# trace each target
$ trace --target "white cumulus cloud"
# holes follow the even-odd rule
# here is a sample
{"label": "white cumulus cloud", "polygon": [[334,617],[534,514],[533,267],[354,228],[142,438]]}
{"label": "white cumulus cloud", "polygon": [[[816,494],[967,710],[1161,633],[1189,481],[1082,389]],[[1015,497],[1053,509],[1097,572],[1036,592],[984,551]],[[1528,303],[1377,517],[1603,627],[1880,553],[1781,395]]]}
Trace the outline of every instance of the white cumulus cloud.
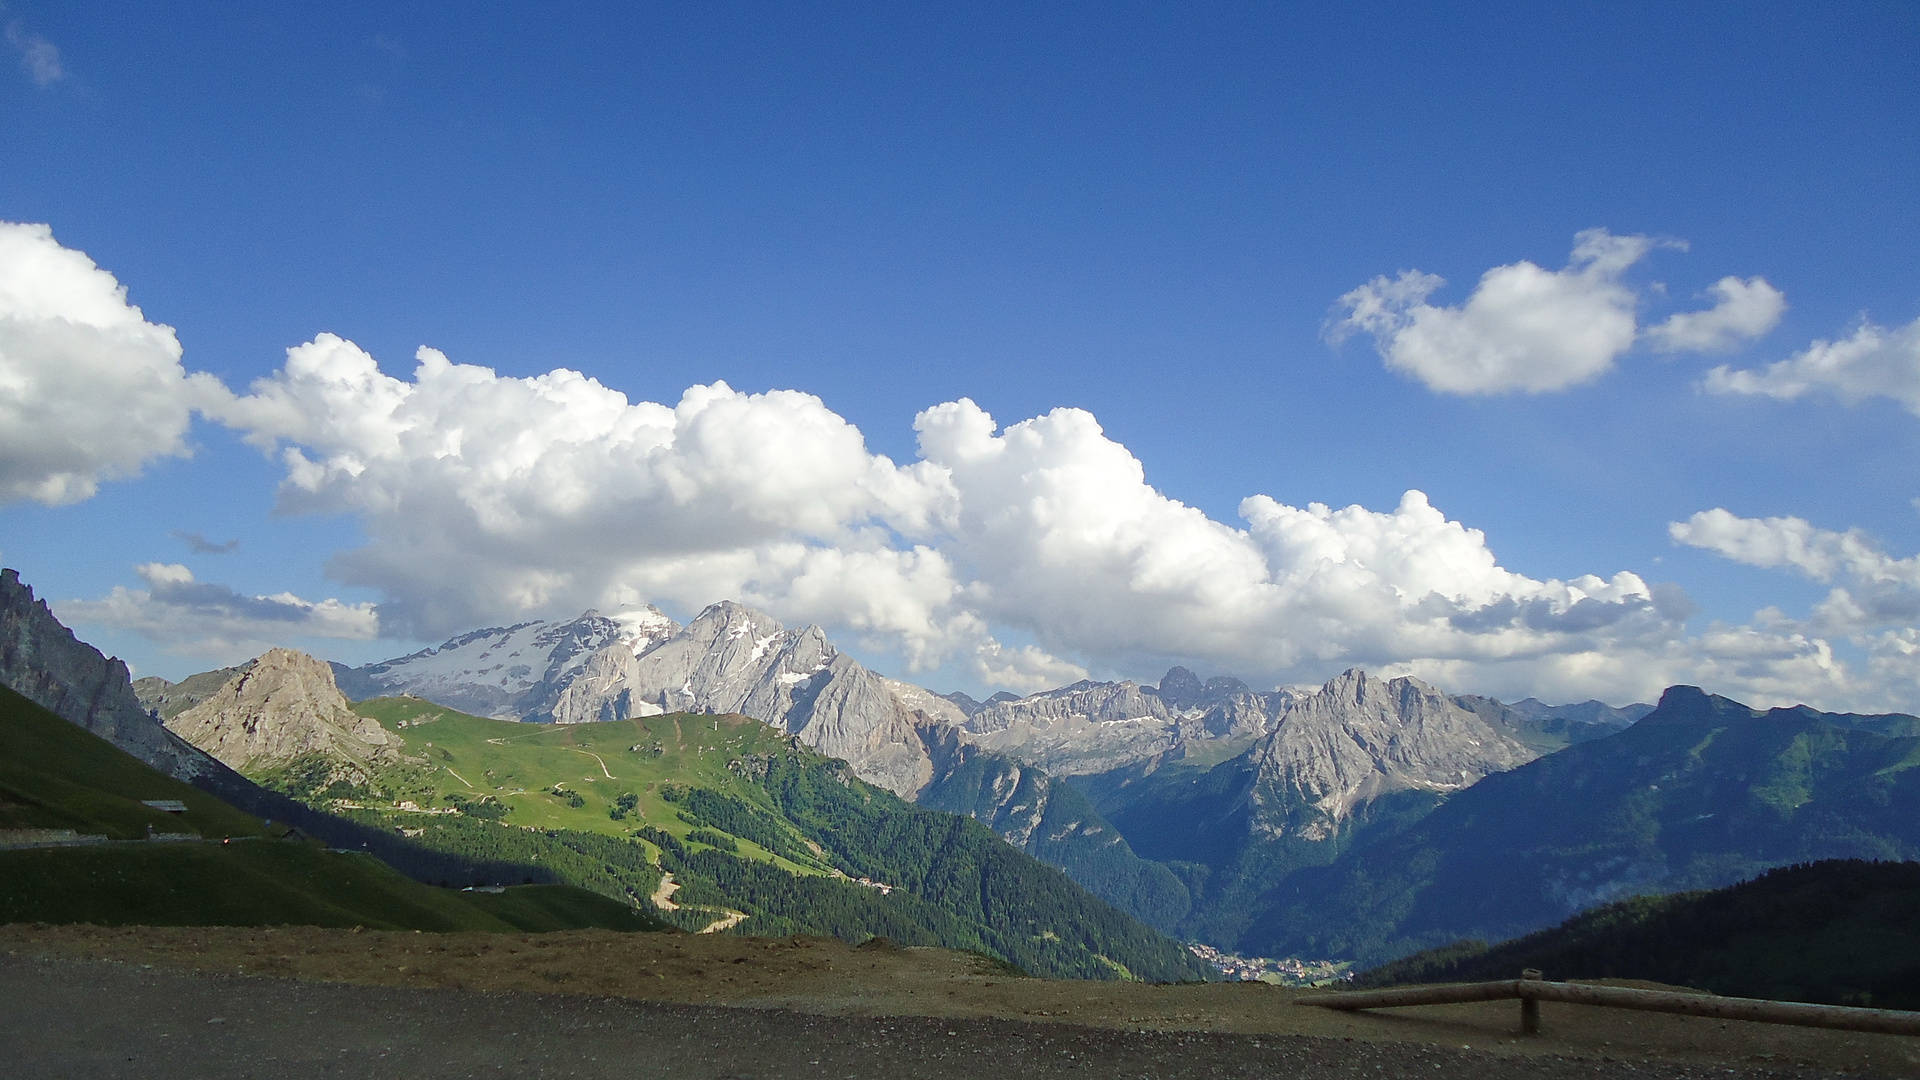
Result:
{"label": "white cumulus cloud", "polygon": [[1670,524],[1669,533],[1676,541],[1709,550],[1745,564],[1761,567],[1790,567],[1817,581],[1828,584],[1837,577],[1920,586],[1920,557],[1899,559],[1889,555],[1858,529],[1843,532],[1821,529],[1798,517],[1742,518],[1722,508],[1696,513],[1687,522]]}
{"label": "white cumulus cloud", "polygon": [[[1890,629],[1908,632],[1920,619],[1920,556],[1901,558],[1886,553],[1879,544],[1857,529],[1843,532],[1821,529],[1798,517],[1743,518],[1719,507],[1669,525],[1670,536],[1677,542],[1715,552],[1732,560],[1757,567],[1790,569],[1821,584],[1838,584],[1812,611],[1806,632],[1851,637],[1864,647],[1873,644],[1863,634]],[[1795,625],[1782,616],[1774,620],[1782,625]]]}
{"label": "white cumulus cloud", "polygon": [[1788,401],[1816,391],[1829,391],[1850,404],[1872,397],[1888,398],[1920,416],[1920,320],[1892,330],[1864,322],[1848,337],[1833,341],[1818,340],[1804,351],[1760,369],[1736,369],[1723,365],[1709,372],[1705,383],[1709,390],[1720,393],[1762,395]]}
{"label": "white cumulus cloud", "polygon": [[188,375],[180,363],[181,350],[172,328],[147,322],[115,278],[83,254],[60,246],[47,225],[0,223],[0,504],[29,499],[56,506],[89,498],[103,479],[135,475],[154,458],[184,455],[193,408],[224,393],[218,381],[205,374]]}
{"label": "white cumulus cloud", "polygon": [[53,605],[56,615],[68,623],[105,626],[132,631],[168,647],[170,652],[228,663],[251,658],[272,647],[299,638],[370,640],[379,635],[379,620],[372,604],[347,604],[333,598],[313,603],[290,593],[248,597],[225,585],[197,581],[190,568],[177,564],[147,563],[134,568],[147,588],[116,587],[102,600],[70,600]]}
{"label": "white cumulus cloud", "polygon": [[[672,405],[635,401],[575,371],[512,379],[422,348],[410,379],[391,377],[353,343],[325,334],[289,352],[285,368],[210,411],[288,467],[280,498],[286,510],[352,514],[369,539],[329,564],[333,577],[380,592],[379,626],[385,633],[430,638],[489,624],[658,602],[687,611],[735,597],[791,623],[816,622],[921,671],[955,662],[985,683],[1029,691],[1099,673],[1153,676],[1175,662],[1276,684],[1319,680],[1352,664],[1430,678],[1454,689],[1518,696],[1645,698],[1671,682],[1695,682],[1762,701],[1864,702],[1899,664],[1902,623],[1887,618],[1905,585],[1867,586],[1906,571],[1862,540],[1764,535],[1713,512],[1677,528],[1686,541],[1851,576],[1817,619],[1799,623],[1773,615],[1688,635],[1692,605],[1676,586],[1654,584],[1629,571],[1541,580],[1504,568],[1482,534],[1410,491],[1390,510],[1287,505],[1260,494],[1242,500],[1238,522],[1221,522],[1152,488],[1143,465],[1086,411],[1064,408],[1003,427],[969,399],[936,405],[917,416],[918,460],[903,465],[869,451],[860,432],[809,394],[694,386]],[[1892,637],[1862,671],[1838,661],[1826,636],[1866,618]],[[1848,597],[1869,615],[1840,611]]]}
{"label": "white cumulus cloud", "polygon": [[[367,539],[328,562],[334,579],[378,593],[379,605],[244,594],[164,562],[137,568],[143,586],[58,606],[64,619],[137,631],[176,650],[229,662],[292,639],[436,638],[480,626],[658,602],[687,611],[733,597],[790,623],[817,622],[921,671],[956,662],[988,684],[1030,690],[1098,673],[1152,676],[1174,662],[1271,683],[1316,681],[1351,665],[1426,677],[1462,691],[1624,701],[1684,680],[1763,701],[1911,702],[1920,665],[1920,559],[1892,557],[1858,533],[1832,533],[1793,518],[1750,521],[1716,509],[1674,526],[1674,539],[1759,565],[1789,567],[1834,586],[1804,621],[1762,611],[1749,625],[1685,632],[1693,608],[1681,591],[1625,571],[1539,579],[1504,568],[1482,534],[1409,490],[1394,508],[1290,506],[1254,493],[1226,523],[1153,489],[1141,462],[1083,410],[1059,409],[1003,427],[969,399],[945,402],[917,415],[918,460],[900,464],[868,450],[863,434],[810,393],[741,393],[722,383],[689,388],[672,404],[638,401],[571,369],[515,379],[420,348],[410,377],[391,376],[354,343],[327,333],[289,351],[284,366],[240,395],[183,367],[172,330],[147,322],[112,276],[38,226],[0,224],[0,500],[73,501],[163,455],[180,454],[195,410],[228,425],[285,465],[282,510],[352,516]],[[1350,328],[1374,331],[1390,360],[1445,390],[1549,389],[1602,371],[1635,337],[1634,295],[1618,278],[1653,241],[1583,232],[1570,267],[1550,272],[1525,263],[1494,269],[1460,309],[1426,304],[1439,279],[1412,273],[1349,294]],[[1727,279],[1713,308],[1649,332],[1692,349],[1759,331],[1778,295],[1758,279]],[[1914,327],[1890,333],[1868,327],[1789,372],[1890,370],[1914,355]],[[1866,652],[1867,664],[1848,667],[1829,644],[1843,638]],[[198,553],[231,549],[197,534],[180,535]]]}
{"label": "white cumulus cloud", "polygon": [[[1606,374],[1641,336],[1638,319],[1639,292],[1623,280],[1624,272],[1662,242],[1645,236],[1615,236],[1603,228],[1579,232],[1567,267],[1551,272],[1527,260],[1488,269],[1463,305],[1447,308],[1427,302],[1445,279],[1413,269],[1395,278],[1379,277],[1339,298],[1344,315],[1328,325],[1328,338],[1336,343],[1358,332],[1369,333],[1388,367],[1407,373],[1437,391],[1461,395],[1559,391]],[[1645,333],[1661,351],[1720,351],[1765,333],[1776,324],[1785,305],[1784,296],[1761,278],[1724,278],[1709,289],[1717,302],[1706,310],[1676,314]]]}
{"label": "white cumulus cloud", "polygon": [[1713,307],[1701,311],[1677,313],[1646,331],[1656,349],[1665,352],[1697,351],[1702,352],[1722,352],[1764,335],[1777,325],[1786,307],[1784,294],[1760,277],[1744,279],[1728,275],[1708,289],[1718,299]]}
{"label": "white cumulus cloud", "polygon": [[1569,266],[1552,272],[1526,260],[1487,270],[1463,307],[1439,307],[1427,303],[1428,296],[1445,282],[1437,276],[1407,270],[1398,279],[1376,278],[1339,299],[1349,314],[1333,328],[1336,339],[1358,330],[1371,333],[1387,365],[1416,377],[1437,391],[1459,394],[1556,391],[1600,376],[1636,341],[1636,294],[1619,277],[1650,250],[1655,242],[1645,236],[1614,236],[1602,228],[1578,233]]}
{"label": "white cumulus cloud", "polygon": [[940,553],[894,542],[927,534],[952,500],[935,470],[923,465],[903,468],[867,451],[861,433],[811,395],[789,391],[744,395],[721,383],[690,388],[674,406],[636,401],[576,372],[561,369],[533,378],[508,378],[422,348],[411,381],[387,376],[364,350],[329,334],[288,353],[285,369],[214,411],[263,449],[278,451],[289,469],[280,500],[289,509],[357,514],[370,538],[365,547],[338,555],[331,569],[342,581],[379,588],[390,598],[381,611],[393,631],[428,638],[513,616],[657,599],[695,608],[723,597],[761,605],[780,617],[815,609],[856,631],[892,635],[915,649],[938,649],[945,632],[935,616],[955,587]]}
{"label": "white cumulus cloud", "polygon": [[[1780,683],[1771,695],[1776,700],[1818,700],[1824,688],[1828,705],[1858,709],[1914,712],[1920,703],[1920,556],[1894,557],[1859,530],[1827,531],[1797,517],[1743,518],[1718,507],[1669,526],[1673,539],[1748,565],[1789,570],[1832,587],[1803,619],[1793,619],[1771,608],[1759,612],[1741,643],[1758,653],[1768,676]],[[1866,664],[1851,669],[1833,656],[1830,641],[1846,641],[1865,654]],[[1802,643],[1802,656],[1793,663],[1773,663],[1767,650],[1784,644]],[[1723,647],[1717,654],[1737,662],[1737,650]]]}
{"label": "white cumulus cloud", "polygon": [[946,547],[971,576],[963,598],[987,623],[1024,630],[1048,651],[1141,670],[1173,658],[1285,680],[1311,679],[1340,664],[1386,664],[1412,656],[1493,659],[1593,648],[1606,641],[1661,633],[1665,622],[1647,585],[1631,574],[1540,582],[1502,569],[1478,532],[1448,520],[1418,492],[1409,492],[1394,512],[1288,506],[1261,495],[1242,502],[1243,528],[1224,524],[1149,487],[1141,463],[1082,410],[1061,409],[998,432],[988,415],[966,400],[929,409],[917,420],[924,459],[946,470],[960,506]]}

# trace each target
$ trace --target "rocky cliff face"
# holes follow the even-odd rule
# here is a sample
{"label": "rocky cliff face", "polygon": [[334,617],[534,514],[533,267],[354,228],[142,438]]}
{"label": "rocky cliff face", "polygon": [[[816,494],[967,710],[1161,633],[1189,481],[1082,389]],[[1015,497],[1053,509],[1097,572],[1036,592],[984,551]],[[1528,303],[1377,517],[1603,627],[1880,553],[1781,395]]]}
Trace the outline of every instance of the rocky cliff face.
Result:
{"label": "rocky cliff face", "polygon": [[36,703],[103,738],[159,770],[182,780],[191,780],[219,769],[207,755],[167,731],[141,704],[133,691],[125,664],[76,639],[19,578],[15,569],[0,569],[0,682]]}
{"label": "rocky cliff face", "polygon": [[779,727],[823,753],[848,761],[861,778],[910,798],[932,778],[931,762],[909,713],[882,678],[834,649],[819,626],[790,631],[764,614],[730,601],[710,606],[686,628],[635,657],[594,658],[568,698],[569,715],[595,719],[647,710],[744,714]]}
{"label": "rocky cliff face", "polygon": [[1156,688],[1131,682],[1084,682],[1018,699],[997,700],[980,706],[960,722],[969,742],[1063,776],[1101,773],[1170,756],[1179,757],[1189,748],[1213,739],[1244,742],[1267,732],[1296,696],[1291,690],[1257,694],[1238,679],[1215,678],[1203,683],[1187,669],[1174,667]]}
{"label": "rocky cliff face", "polygon": [[403,740],[385,731],[376,721],[356,715],[336,686],[330,666],[298,651],[276,647],[237,673],[215,692],[167,722],[169,729],[230,767],[245,772],[287,764],[308,754],[321,754],[337,765],[368,769],[398,761]]}
{"label": "rocky cliff face", "polygon": [[155,675],[133,680],[132,687],[141,706],[151,714],[157,714],[163,723],[198,704],[217,691],[236,675],[251,667],[253,660],[245,664],[194,674],[176,684]]}
{"label": "rocky cliff face", "polygon": [[1538,752],[1495,728],[1433,687],[1409,677],[1383,681],[1351,669],[1314,693],[1293,700],[1270,732],[1247,753],[1254,770],[1252,827],[1275,835],[1294,834],[1310,840],[1330,837],[1357,806],[1397,791],[1418,790],[1447,793],[1469,786],[1491,773],[1510,770],[1539,756]]}

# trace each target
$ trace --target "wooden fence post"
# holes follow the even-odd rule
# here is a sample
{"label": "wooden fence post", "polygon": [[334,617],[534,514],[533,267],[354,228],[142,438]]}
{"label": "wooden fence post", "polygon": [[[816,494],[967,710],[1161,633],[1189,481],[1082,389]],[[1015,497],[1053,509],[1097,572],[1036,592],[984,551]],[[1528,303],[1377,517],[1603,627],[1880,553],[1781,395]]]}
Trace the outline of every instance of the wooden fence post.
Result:
{"label": "wooden fence post", "polygon": [[1548,981],[1530,969],[1518,980],[1306,995],[1293,1000],[1295,1004],[1330,1008],[1343,1011],[1473,1002],[1514,998],[1523,1000],[1522,1029],[1532,1034],[1538,1031],[1538,1009],[1528,1010],[1527,1005],[1541,1000],[1760,1022],[1912,1036],[1920,1036],[1920,1012],[1813,1004]]}
{"label": "wooden fence post", "polygon": [[[1538,1034],[1540,1027],[1539,999],[1530,995],[1521,995],[1520,1000],[1521,1024],[1522,1035]],[[1520,978],[1526,981],[1543,981],[1543,973],[1538,969],[1527,968],[1522,971]]]}

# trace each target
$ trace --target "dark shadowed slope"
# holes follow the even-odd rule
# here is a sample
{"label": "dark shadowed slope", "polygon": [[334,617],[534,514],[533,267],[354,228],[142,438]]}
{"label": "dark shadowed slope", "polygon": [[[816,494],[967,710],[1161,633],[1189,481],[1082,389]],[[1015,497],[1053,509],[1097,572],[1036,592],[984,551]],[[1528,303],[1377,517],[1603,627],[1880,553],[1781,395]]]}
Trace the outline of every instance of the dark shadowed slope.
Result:
{"label": "dark shadowed slope", "polygon": [[1411,956],[1362,974],[1359,986],[1502,979],[1530,966],[1555,979],[1628,978],[1699,987],[1720,994],[1897,1009],[1920,1008],[1920,864],[1835,860],[1771,870],[1754,880],[1722,889],[1631,899],[1586,912],[1556,927],[1491,947],[1479,942],[1464,942]]}

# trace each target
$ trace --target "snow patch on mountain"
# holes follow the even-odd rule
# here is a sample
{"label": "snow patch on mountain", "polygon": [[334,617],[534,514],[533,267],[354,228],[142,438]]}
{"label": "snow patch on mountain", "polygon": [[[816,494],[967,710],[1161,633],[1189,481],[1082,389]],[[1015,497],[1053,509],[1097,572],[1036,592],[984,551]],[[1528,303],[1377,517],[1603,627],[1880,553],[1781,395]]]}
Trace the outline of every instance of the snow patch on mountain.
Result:
{"label": "snow patch on mountain", "polygon": [[584,673],[590,659],[607,646],[616,644],[635,657],[677,633],[679,625],[651,606],[607,616],[591,610],[569,622],[538,621],[472,631],[458,636],[436,648],[356,669],[352,682],[363,695],[369,690],[382,695],[410,693],[471,714],[511,720],[550,720],[567,686]]}

